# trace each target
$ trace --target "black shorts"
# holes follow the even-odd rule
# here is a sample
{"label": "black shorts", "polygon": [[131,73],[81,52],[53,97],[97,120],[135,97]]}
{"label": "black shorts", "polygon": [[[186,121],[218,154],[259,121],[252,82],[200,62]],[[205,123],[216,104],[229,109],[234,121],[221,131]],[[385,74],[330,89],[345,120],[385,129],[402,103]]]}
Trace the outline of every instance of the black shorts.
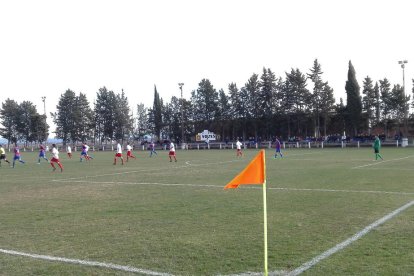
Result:
{"label": "black shorts", "polygon": [[374,149],[374,153],[378,154],[379,153],[379,149]]}
{"label": "black shorts", "polygon": [[6,155],[5,154],[1,154],[0,156],[0,160],[6,160]]}

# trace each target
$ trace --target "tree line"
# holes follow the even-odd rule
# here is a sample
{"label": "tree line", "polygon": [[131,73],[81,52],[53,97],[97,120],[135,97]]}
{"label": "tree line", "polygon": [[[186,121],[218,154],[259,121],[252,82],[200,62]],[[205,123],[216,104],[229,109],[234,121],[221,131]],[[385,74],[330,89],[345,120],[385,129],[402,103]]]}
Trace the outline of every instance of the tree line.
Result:
{"label": "tree line", "polygon": [[[321,137],[345,132],[351,136],[376,134],[380,131],[388,137],[390,130],[407,135],[413,124],[413,114],[409,114],[410,96],[406,96],[401,85],[392,85],[386,78],[374,82],[368,75],[362,83],[362,91],[357,81],[354,67],[350,60],[347,79],[344,86],[347,96],[346,103],[341,99],[336,103],[333,90],[323,76],[321,65],[316,58],[310,70],[305,73],[293,68],[282,77],[278,77],[268,68],[264,68],[260,75],[254,73],[240,89],[236,83],[230,83],[225,91],[221,89],[217,90],[208,79],[202,79],[199,83],[197,89],[192,91],[189,99],[183,99],[172,96],[169,102],[164,102],[154,85],[154,98],[152,107],[146,107],[142,104],[136,105],[135,114],[131,109],[124,91],[117,93],[104,87],[99,89],[92,107],[84,93],[77,94],[69,89],[61,95],[55,111],[51,115],[56,126],[55,135],[66,143],[89,141],[101,144],[117,140],[138,140],[149,133],[160,140],[171,139],[180,142],[183,129],[185,142],[193,141],[196,134],[206,129],[217,133],[221,140],[240,138],[244,140],[250,138],[268,140],[276,136],[286,139],[293,137]],[[39,142],[44,141],[50,127],[46,124],[45,115],[38,115],[35,105],[26,101],[20,104],[8,98],[2,105],[0,112],[0,121],[3,126],[0,130],[0,135],[11,141]]]}
{"label": "tree line", "polygon": [[45,141],[48,137],[49,127],[46,121],[46,114],[39,114],[35,105],[29,101],[24,101],[19,104],[14,100],[8,98],[2,104],[0,111],[0,123],[2,127],[0,129],[0,135],[8,140],[8,144],[17,142],[18,141],[23,141],[27,145],[28,143]]}
{"label": "tree line", "polygon": [[[403,129],[405,115],[409,112],[410,96],[404,96],[404,88],[400,85],[391,85],[387,78],[374,82],[368,75],[364,80],[361,88],[357,81],[355,70],[350,60],[347,79],[344,86],[347,97],[345,104],[341,98],[336,104],[333,90],[323,76],[321,65],[316,58],[308,73],[293,68],[282,77],[278,77],[268,68],[263,68],[261,75],[253,74],[240,89],[236,83],[229,83],[227,92],[222,89],[217,91],[208,79],[201,80],[197,89],[192,91],[190,99],[180,99],[174,96],[165,104],[154,87],[154,102],[152,108],[145,109],[141,104],[138,109],[137,126],[139,135],[150,132],[159,137],[172,137],[176,140],[181,140],[181,130],[183,125],[186,141],[194,140],[196,134],[206,129],[219,134],[222,140],[240,138],[244,140],[249,138],[269,140],[276,136],[286,139],[293,137],[310,137],[319,138],[334,134],[346,133],[350,136],[381,134],[387,136],[391,135],[390,131],[401,133]],[[408,125],[412,127],[414,123],[411,115]],[[179,113],[183,107],[183,116]],[[405,135],[409,134],[407,128]]]}

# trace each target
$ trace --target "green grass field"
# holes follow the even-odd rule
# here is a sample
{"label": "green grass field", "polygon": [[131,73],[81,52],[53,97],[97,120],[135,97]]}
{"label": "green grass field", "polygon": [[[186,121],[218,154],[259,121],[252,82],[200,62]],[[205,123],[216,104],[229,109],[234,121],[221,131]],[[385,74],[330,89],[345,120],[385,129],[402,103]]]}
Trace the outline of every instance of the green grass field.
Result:
{"label": "green grass field", "polygon": [[[0,170],[0,275],[131,275],[135,272],[58,261],[33,258],[34,254],[125,266],[142,270],[141,274],[196,275],[221,275],[263,272],[263,199],[261,186],[251,185],[223,191],[225,184],[244,168],[258,151],[248,149],[242,159],[236,159],[234,150],[205,150],[181,151],[177,153],[178,162],[169,163],[166,151],[159,151],[157,157],[149,158],[148,152],[136,151],[137,159],[122,165],[113,166],[113,152],[93,152],[94,160],[80,163],[77,154],[70,160],[61,152],[61,160],[65,168],[63,173],[51,171],[50,165],[45,162],[37,165],[37,153],[23,152],[24,165],[16,163],[16,168],[9,168],[3,161]],[[288,149],[283,159],[273,159],[273,151],[267,150],[267,187],[269,273],[283,274],[301,267],[305,263],[358,233],[372,223],[414,200],[414,148],[383,148],[381,152],[386,162],[374,161],[372,149]],[[414,275],[414,205],[397,214],[345,248],[333,254],[306,270],[302,275]],[[12,255],[9,250],[33,255],[27,256]]]}

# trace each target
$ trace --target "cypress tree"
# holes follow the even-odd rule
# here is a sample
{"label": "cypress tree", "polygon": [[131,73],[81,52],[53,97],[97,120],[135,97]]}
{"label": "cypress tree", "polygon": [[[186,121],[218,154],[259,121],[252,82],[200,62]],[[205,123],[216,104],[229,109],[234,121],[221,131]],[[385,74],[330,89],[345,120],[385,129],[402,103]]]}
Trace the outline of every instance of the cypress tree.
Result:
{"label": "cypress tree", "polygon": [[362,102],[360,92],[360,87],[356,79],[356,75],[355,70],[350,60],[349,62],[348,79],[346,82],[345,88],[347,96],[347,103],[346,110],[349,124],[355,135],[357,135],[362,119]]}

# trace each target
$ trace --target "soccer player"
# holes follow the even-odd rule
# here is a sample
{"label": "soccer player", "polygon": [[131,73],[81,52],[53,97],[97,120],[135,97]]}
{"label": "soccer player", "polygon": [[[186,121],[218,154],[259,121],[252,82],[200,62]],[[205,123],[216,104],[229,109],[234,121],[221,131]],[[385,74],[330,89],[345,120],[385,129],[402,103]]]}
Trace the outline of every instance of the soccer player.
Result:
{"label": "soccer player", "polygon": [[15,146],[14,151],[13,166],[12,164],[13,169],[15,166],[16,159],[17,160],[21,163],[25,164],[25,160],[24,162],[21,158],[20,150],[16,142]]}
{"label": "soccer player", "polygon": [[67,154],[70,160],[72,157],[72,151],[70,146],[68,144],[67,150]]}
{"label": "soccer player", "polygon": [[115,156],[113,165],[116,165],[117,159],[118,158],[120,158],[123,166],[124,164],[124,162],[122,154],[122,148],[119,142],[117,144],[117,150]]}
{"label": "soccer player", "polygon": [[133,158],[136,159],[136,158],[132,153],[132,148],[128,142],[126,147],[127,149],[127,163],[129,160],[129,158]]}
{"label": "soccer player", "polygon": [[239,138],[236,143],[236,151],[237,149],[236,157],[240,157],[238,156],[242,157],[243,154],[241,150],[242,143],[239,141]]}
{"label": "soccer player", "polygon": [[89,153],[89,151],[90,147],[85,143],[84,142],[86,153],[86,157],[87,155],[88,160],[93,159],[94,159]]}
{"label": "soccer player", "polygon": [[150,147],[150,151],[151,149],[150,156],[151,158],[153,154],[157,155],[157,152],[155,150],[155,143],[152,141],[151,140]]}
{"label": "soccer player", "polygon": [[277,138],[279,137],[276,137],[275,146],[275,153],[274,157],[275,159],[277,158],[277,154],[279,153],[281,158],[283,157],[283,155],[281,151],[281,143],[279,139]]}
{"label": "soccer player", "polygon": [[172,157],[174,157],[175,162],[177,162],[175,148],[174,144],[171,140],[169,151],[169,158],[171,163],[172,161]]}
{"label": "soccer player", "polygon": [[9,164],[10,166],[10,163],[6,158],[5,150],[1,144],[0,147],[0,168],[1,166],[1,160],[3,160]]}
{"label": "soccer player", "polygon": [[50,163],[53,168],[53,173],[56,169],[54,163],[57,163],[61,170],[62,173],[63,171],[63,167],[61,163],[60,162],[59,157],[59,153],[57,149],[55,144],[52,144],[52,148],[51,153],[52,151],[52,157]]}
{"label": "soccer player", "polygon": [[46,156],[45,149],[43,145],[39,145],[39,153],[38,160],[38,164],[40,164],[40,162],[41,158],[45,159],[47,163],[48,161],[48,160]]}
{"label": "soccer player", "polygon": [[381,148],[381,144],[380,140],[378,136],[375,136],[375,140],[373,145],[375,156],[375,160],[378,160],[378,157],[382,159],[380,160],[383,160],[383,158],[379,152],[380,148]]}
{"label": "soccer player", "polygon": [[85,159],[85,160],[90,161],[88,160],[93,159],[92,157],[88,155],[89,146],[85,143],[83,143],[82,148],[82,150],[80,156],[80,162],[84,161],[83,160],[83,156]]}

